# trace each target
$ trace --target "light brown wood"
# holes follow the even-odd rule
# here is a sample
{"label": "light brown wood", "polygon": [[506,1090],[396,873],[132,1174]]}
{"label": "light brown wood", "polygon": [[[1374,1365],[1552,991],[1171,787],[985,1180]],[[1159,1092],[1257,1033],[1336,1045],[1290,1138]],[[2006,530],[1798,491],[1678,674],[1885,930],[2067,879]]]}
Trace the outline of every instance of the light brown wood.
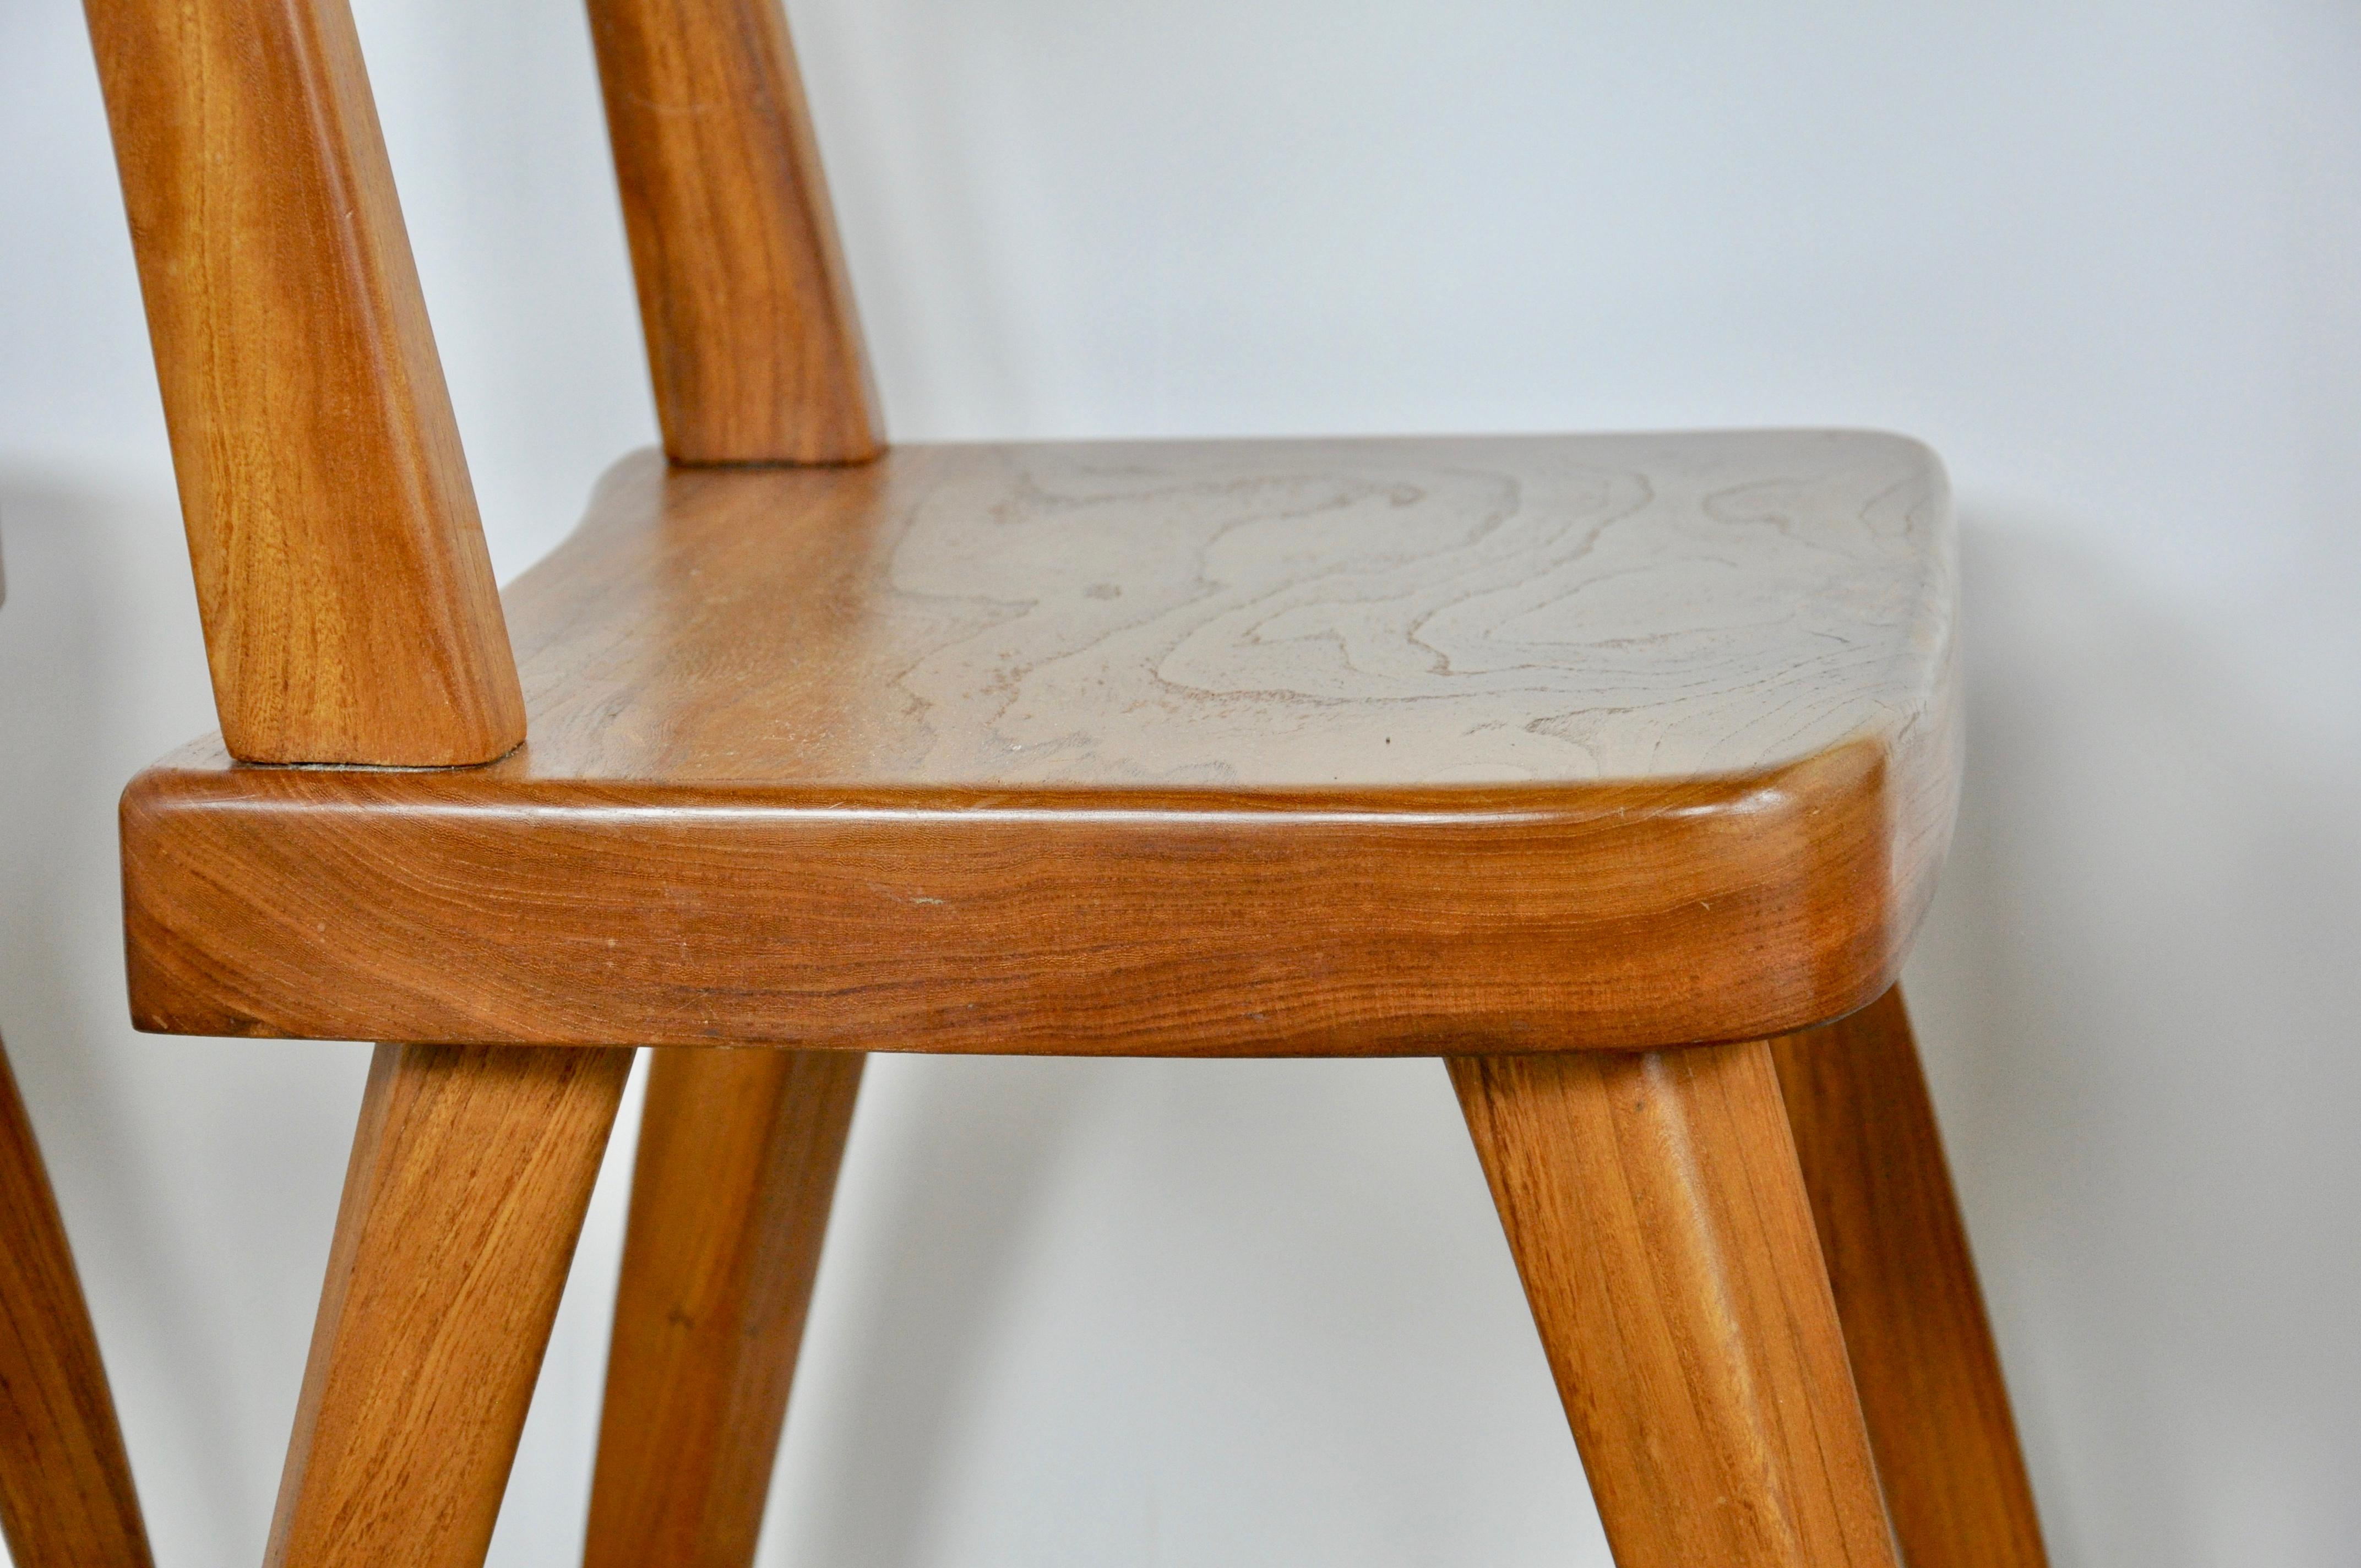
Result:
{"label": "light brown wood", "polygon": [[0,1529],[15,1568],[149,1568],[150,1552],[108,1385],[78,1276],[43,1163],[5,1057],[0,1051]]}
{"label": "light brown wood", "polygon": [[612,1338],[585,1561],[586,1568],[745,1568],[752,1561],[832,1198],[864,1060],[861,1055],[733,1050],[657,1050],[652,1065]]}
{"label": "light brown wood", "polygon": [[1477,784],[1532,788],[1730,776],[1804,761],[1861,738],[1913,762],[1948,742],[1954,581],[1949,490],[1939,461],[1915,441],[1864,432],[1763,432],[1608,436],[906,446],[858,469],[678,471],[643,454],[609,472],[576,535],[509,590],[533,724],[533,743],[501,771],[512,779],[868,788],[1340,789]]}
{"label": "light brown wood", "polygon": [[1455,1058],[1449,1064],[1561,1392],[1619,1568],[1894,1568],[1897,1561],[1767,1045],[1755,1043],[1663,1053]]}
{"label": "light brown wood", "polygon": [[809,115],[777,0],[589,0],[665,447],[689,472],[636,457],[613,471],[580,532],[513,590],[514,662],[345,0],[87,0],[154,337],[224,731],[141,776],[122,804],[134,1017],[151,1030],[379,1038],[268,1555],[272,1568],[356,1563],[476,1568],[485,1550],[631,1053],[611,1041],[829,1048],[664,1057],[652,1086],[596,1480],[590,1565],[749,1562],[865,1049],[1246,1054],[1445,1051],[1622,1568],[1895,1568],[1847,1330],[1916,1567],[2040,1558],[1999,1381],[1897,1000],[1813,1038],[1771,1038],[1852,1012],[1889,990],[1947,846],[1960,775],[1949,498],[1939,464],[1915,442],[1857,433],[906,449],[888,457]]}
{"label": "light brown wood", "polygon": [[883,450],[883,427],[804,91],[779,0],[591,0],[588,6],[665,449],[678,463],[859,463]]}
{"label": "light brown wood", "polygon": [[1999,1364],[1899,988],[1833,1026],[1774,1040],[1772,1050],[1893,1520],[1910,1568],[2045,1568],[2046,1555]]}
{"label": "light brown wood", "polygon": [[201,747],[142,776],[125,798],[126,889],[135,1017],[164,1031],[561,1044],[752,1042],[858,1049],[1248,1054],[1548,1050],[1762,1037],[1850,1012],[1889,985],[1933,884],[1958,787],[1948,508],[1934,459],[1897,438],[1814,434],[898,449],[862,469],[678,472],[636,460],[612,477],[575,540],[511,589],[534,739],[493,768],[443,775],[240,771]]}
{"label": "light brown wood", "polygon": [[269,1568],[478,1568],[487,1549],[578,1233],[631,1061],[630,1048],[559,1052],[462,1047],[379,1046],[371,1068],[266,1560]]}
{"label": "light brown wood", "polygon": [[481,762],[511,750],[523,736],[524,714],[477,510],[346,0],[86,0],[153,340],[223,732],[231,753],[247,762],[440,765]]}

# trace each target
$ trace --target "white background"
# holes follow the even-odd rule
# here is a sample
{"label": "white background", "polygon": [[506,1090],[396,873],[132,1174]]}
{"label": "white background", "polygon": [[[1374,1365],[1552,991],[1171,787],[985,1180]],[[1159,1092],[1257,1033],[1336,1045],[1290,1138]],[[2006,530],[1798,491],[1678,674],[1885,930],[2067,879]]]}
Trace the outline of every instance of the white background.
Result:
{"label": "white background", "polygon": [[[2059,1568],[2352,1565],[2361,1510],[2361,14],[2344,3],[1544,5],[1472,0],[797,0],[794,13],[893,431],[899,438],[1870,424],[1923,435],[1949,459],[1963,512],[1972,761],[1956,857],[1910,977],[1940,1105]],[[766,1564],[1601,1564],[1604,1548],[1479,1177],[1434,1064],[1123,1064],[885,1058],[871,1069],[763,1550]],[[143,324],[82,21],[71,0],[11,0],[0,13],[0,500],[11,596],[0,620],[0,1016],[77,1240],[162,1563],[175,1568],[258,1559],[366,1058],[363,1047],[144,1039],[123,1022],[112,801],[136,766],[213,723]],[[567,0],[365,0],[360,21],[497,563],[509,576],[558,539],[604,463],[653,432],[583,19]],[[567,1563],[577,1553],[630,1145],[627,1121],[595,1206],[493,1554],[500,1565]]]}

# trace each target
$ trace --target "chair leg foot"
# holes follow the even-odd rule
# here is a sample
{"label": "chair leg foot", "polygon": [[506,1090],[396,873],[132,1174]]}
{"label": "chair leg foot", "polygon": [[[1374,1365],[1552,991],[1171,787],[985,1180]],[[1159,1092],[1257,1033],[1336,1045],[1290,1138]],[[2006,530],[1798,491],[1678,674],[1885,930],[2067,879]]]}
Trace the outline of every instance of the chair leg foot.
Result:
{"label": "chair leg foot", "polygon": [[41,1158],[4,1054],[0,1056],[0,1529],[16,1568],[149,1568],[149,1549],[111,1395],[76,1269]]}
{"label": "chair leg foot", "polygon": [[1597,1053],[1453,1058],[1449,1068],[1527,1291],[1619,1568],[1894,1568],[1897,1559],[1767,1043],[1631,1055]]}
{"label": "chair leg foot", "polygon": [[2044,1568],[2046,1556],[2007,1398],[1919,1061],[1898,986],[1872,1006],[1835,1025],[1772,1041],[1772,1050],[1894,1527],[1911,1568]]}
{"label": "chair leg foot", "polygon": [[266,1560],[267,1568],[479,1568],[487,1549],[596,1175],[628,1072],[631,1049],[379,1046],[368,1080]]}
{"label": "chair leg foot", "polygon": [[745,1568],[752,1560],[831,1201],[865,1058],[859,1053],[667,1048],[654,1052],[634,1179],[592,1496],[586,1568]]}

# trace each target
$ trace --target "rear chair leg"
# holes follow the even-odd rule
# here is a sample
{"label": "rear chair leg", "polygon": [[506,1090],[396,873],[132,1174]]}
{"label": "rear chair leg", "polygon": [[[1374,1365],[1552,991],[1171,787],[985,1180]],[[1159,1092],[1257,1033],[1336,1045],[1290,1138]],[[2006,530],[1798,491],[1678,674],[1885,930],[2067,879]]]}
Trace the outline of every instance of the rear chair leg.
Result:
{"label": "rear chair leg", "polygon": [[2004,1383],[1899,987],[1869,1008],[1832,1026],[1773,1040],[1772,1050],[1894,1523],[1911,1568],[2044,1568],[2046,1557]]}
{"label": "rear chair leg", "polygon": [[1767,1043],[1631,1055],[1595,1053],[1453,1058],[1449,1069],[1505,1226],[1619,1568],[1895,1568],[1896,1560],[1839,1327]]}
{"label": "rear chair leg", "polygon": [[0,1054],[0,1530],[16,1568],[149,1568],[149,1550],[107,1381],[79,1279],[34,1135],[4,1054]]}
{"label": "rear chair leg", "polygon": [[631,1048],[578,1049],[379,1045],[371,1068],[266,1560],[267,1568],[480,1568],[492,1531],[569,1264],[631,1059]]}
{"label": "rear chair leg", "polygon": [[615,1318],[585,1562],[588,1568],[746,1568],[753,1556],[832,1197],[865,1059],[860,1053],[736,1049],[657,1049],[652,1064]]}

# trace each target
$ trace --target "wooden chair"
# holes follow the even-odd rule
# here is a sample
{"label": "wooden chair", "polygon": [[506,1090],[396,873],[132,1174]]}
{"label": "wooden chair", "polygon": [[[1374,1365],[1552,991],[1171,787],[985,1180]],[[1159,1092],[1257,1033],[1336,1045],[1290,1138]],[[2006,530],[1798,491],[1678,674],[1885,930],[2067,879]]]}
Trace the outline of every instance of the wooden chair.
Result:
{"label": "wooden chair", "polygon": [[633,1045],[654,1047],[592,1506],[591,1565],[748,1562],[864,1051],[1446,1058],[1620,1564],[2029,1565],[2042,1555],[2006,1402],[1894,980],[1948,839],[1959,773],[1949,500],[1936,458],[1903,438],[1846,433],[886,448],[777,0],[592,0],[590,10],[667,451],[621,461],[573,538],[500,596],[494,586],[345,0],[89,0],[178,466],[223,730],[141,775],[122,805],[131,1002],[148,1030],[379,1040],[268,1554],[272,1564],[479,1563]]}
{"label": "wooden chair", "polygon": [[0,1048],[0,1534],[16,1568],[149,1568],[150,1555],[109,1387],[82,1287],[42,1158],[4,1048]]}

